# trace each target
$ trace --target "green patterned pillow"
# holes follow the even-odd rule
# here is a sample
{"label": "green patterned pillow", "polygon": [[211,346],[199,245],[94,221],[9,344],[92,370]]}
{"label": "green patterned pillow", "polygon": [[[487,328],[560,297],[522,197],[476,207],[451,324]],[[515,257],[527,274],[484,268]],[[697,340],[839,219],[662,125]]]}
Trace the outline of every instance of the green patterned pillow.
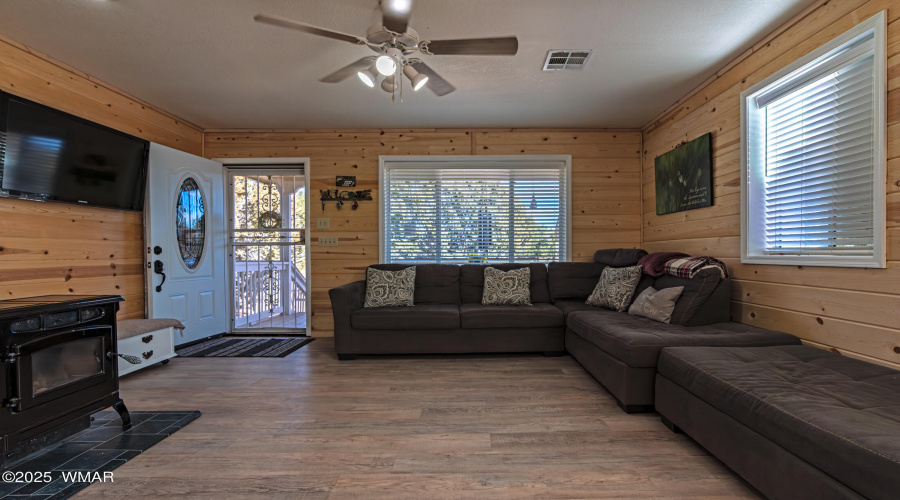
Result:
{"label": "green patterned pillow", "polygon": [[367,269],[365,301],[364,307],[413,306],[416,272],[416,266],[412,266],[396,271],[378,270],[371,267]]}
{"label": "green patterned pillow", "polygon": [[628,267],[618,268],[608,267],[603,269],[601,276],[591,295],[586,299],[586,304],[608,308],[621,312],[627,310],[641,277],[642,269],[640,265]]}
{"label": "green patterned pillow", "polygon": [[482,305],[505,305],[528,306],[532,305],[530,291],[530,269],[526,267],[505,272],[492,267],[486,267],[484,273],[484,283]]}

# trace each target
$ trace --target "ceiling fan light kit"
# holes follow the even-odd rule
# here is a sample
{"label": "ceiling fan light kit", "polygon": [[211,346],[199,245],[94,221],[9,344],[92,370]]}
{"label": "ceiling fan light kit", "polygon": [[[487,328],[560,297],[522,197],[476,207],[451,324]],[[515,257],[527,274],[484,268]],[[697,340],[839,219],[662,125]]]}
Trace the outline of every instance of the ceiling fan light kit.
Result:
{"label": "ceiling fan light kit", "polygon": [[385,53],[376,59],[376,66],[379,72],[386,77],[394,75],[397,69],[397,61],[402,60],[403,54],[399,49],[393,47],[386,49]]}
{"label": "ceiling fan light kit", "polygon": [[376,61],[376,65],[378,72],[385,76],[389,76],[393,75],[396,71],[396,63],[393,58],[386,55],[381,55]]}
{"label": "ceiling fan light kit", "polygon": [[377,69],[375,64],[373,63],[369,68],[358,72],[357,74],[360,79],[363,83],[369,87],[374,87],[377,76]]}
{"label": "ceiling fan light kit", "polygon": [[388,93],[393,93],[399,90],[400,86],[400,82],[396,79],[394,75],[385,77],[381,84],[381,89]]}
{"label": "ceiling fan light kit", "polygon": [[428,76],[417,72],[413,66],[407,63],[403,70],[404,75],[410,80],[413,90],[416,91],[420,90],[428,81]]}
{"label": "ceiling fan light kit", "polygon": [[367,87],[374,87],[379,73],[387,78],[381,83],[382,89],[393,94],[401,87],[400,67],[415,91],[425,87],[438,96],[444,96],[456,90],[454,86],[444,79],[425,63],[419,59],[408,57],[418,52],[429,56],[450,55],[515,55],[518,50],[518,39],[514,36],[487,38],[438,40],[420,40],[417,32],[408,26],[413,0],[381,0],[382,24],[371,26],[367,31],[365,38],[338,32],[282,17],[259,13],[253,19],[258,22],[359,45],[365,45],[379,55],[362,58],[321,79],[322,83],[339,83],[355,73]]}

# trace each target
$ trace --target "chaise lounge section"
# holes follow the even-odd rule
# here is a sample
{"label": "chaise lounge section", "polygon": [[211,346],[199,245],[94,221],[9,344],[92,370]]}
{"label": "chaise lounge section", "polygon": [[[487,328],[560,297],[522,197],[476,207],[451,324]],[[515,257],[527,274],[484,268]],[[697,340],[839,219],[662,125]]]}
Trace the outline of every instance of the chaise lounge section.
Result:
{"label": "chaise lounge section", "polygon": [[651,286],[660,289],[683,285],[684,291],[676,303],[672,318],[673,325],[585,304],[605,265],[596,263],[550,263],[549,270],[551,295],[555,305],[566,313],[565,349],[615,397],[620,407],[629,414],[653,411],[656,368],[661,349],[671,346],[763,346],[800,344],[799,339],[788,334],[730,322],[730,280],[721,278],[717,270],[704,270],[693,278],[643,276],[634,295]]}
{"label": "chaise lounge section", "polygon": [[730,348],[694,347],[665,348],[660,356],[656,381],[656,408],[670,428],[682,430],[767,496],[774,499],[895,499],[900,491],[900,372],[809,346]]}

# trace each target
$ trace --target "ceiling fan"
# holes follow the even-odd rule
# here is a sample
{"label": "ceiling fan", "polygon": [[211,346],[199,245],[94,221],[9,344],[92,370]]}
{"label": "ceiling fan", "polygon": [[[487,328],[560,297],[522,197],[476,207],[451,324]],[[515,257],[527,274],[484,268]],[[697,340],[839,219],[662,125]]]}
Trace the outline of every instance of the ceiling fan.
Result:
{"label": "ceiling fan", "polygon": [[428,55],[515,55],[518,50],[518,39],[514,36],[486,38],[436,40],[420,40],[418,33],[408,25],[413,0],[380,0],[382,23],[369,27],[365,37],[346,34],[281,17],[260,13],[253,18],[257,22],[360,45],[365,45],[378,54],[362,58],[320,79],[321,83],[338,83],[355,74],[369,87],[374,87],[380,74],[384,76],[380,87],[385,91],[393,94],[401,88],[400,72],[407,77],[415,92],[425,87],[440,97],[456,90],[454,86],[439,75],[421,59],[412,56],[417,52]]}

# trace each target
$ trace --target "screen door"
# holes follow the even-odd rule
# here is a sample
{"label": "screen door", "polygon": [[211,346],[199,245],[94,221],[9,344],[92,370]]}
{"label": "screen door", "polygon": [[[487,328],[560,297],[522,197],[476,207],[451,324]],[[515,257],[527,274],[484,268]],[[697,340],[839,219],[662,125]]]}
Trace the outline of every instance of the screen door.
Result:
{"label": "screen door", "polygon": [[307,328],[307,266],[306,229],[307,225],[305,177],[303,169],[260,168],[246,169],[231,168],[227,171],[232,209],[229,219],[229,251],[232,267],[232,333],[305,333]]}

